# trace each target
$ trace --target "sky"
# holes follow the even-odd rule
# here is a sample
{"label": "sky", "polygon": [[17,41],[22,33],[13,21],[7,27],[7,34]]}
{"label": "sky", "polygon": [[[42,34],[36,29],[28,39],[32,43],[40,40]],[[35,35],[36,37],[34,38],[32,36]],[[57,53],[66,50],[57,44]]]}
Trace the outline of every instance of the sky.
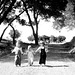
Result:
{"label": "sky", "polygon": [[[66,36],[66,42],[69,42],[73,37],[74,35],[75,37],[75,29],[69,31],[65,28],[63,28],[60,32],[54,29],[53,30],[52,24],[53,26],[53,21],[54,21],[52,17],[50,20],[50,22],[44,21],[46,20],[41,20],[39,24],[39,31],[38,32],[40,36],[43,35],[51,36],[52,35],[57,36],[61,35]],[[14,20],[14,24],[13,22],[15,28],[19,30],[21,34],[21,35],[20,39],[24,42],[29,42],[27,38],[28,36],[32,35],[32,31],[31,27],[25,26],[23,26],[19,25],[19,23],[15,21]],[[3,38],[7,38],[11,39],[9,35],[9,33],[11,29],[11,27],[9,27],[6,31],[3,37]],[[4,29],[7,25],[0,25],[0,35],[1,35]]]}

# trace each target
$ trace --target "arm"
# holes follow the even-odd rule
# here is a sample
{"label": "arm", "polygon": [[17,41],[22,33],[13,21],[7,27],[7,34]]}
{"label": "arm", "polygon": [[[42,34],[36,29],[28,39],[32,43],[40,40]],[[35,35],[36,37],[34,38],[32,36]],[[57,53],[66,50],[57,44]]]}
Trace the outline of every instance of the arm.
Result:
{"label": "arm", "polygon": [[34,55],[37,53],[33,50],[32,53]]}
{"label": "arm", "polygon": [[45,48],[46,54],[48,52],[48,48]]}
{"label": "arm", "polygon": [[68,52],[71,53],[75,52],[75,48],[73,48],[73,49]]}
{"label": "arm", "polygon": [[21,54],[24,54],[22,50],[22,48],[20,48]]}
{"label": "arm", "polygon": [[13,53],[15,51],[13,50],[10,52]]}
{"label": "arm", "polygon": [[16,47],[10,52],[12,53],[16,51]]}
{"label": "arm", "polygon": [[28,52],[28,50],[27,50],[22,54],[26,55]]}
{"label": "arm", "polygon": [[48,50],[48,46],[45,46],[45,51],[47,54]]}
{"label": "arm", "polygon": [[40,51],[41,47],[40,47],[34,52],[36,52]]}

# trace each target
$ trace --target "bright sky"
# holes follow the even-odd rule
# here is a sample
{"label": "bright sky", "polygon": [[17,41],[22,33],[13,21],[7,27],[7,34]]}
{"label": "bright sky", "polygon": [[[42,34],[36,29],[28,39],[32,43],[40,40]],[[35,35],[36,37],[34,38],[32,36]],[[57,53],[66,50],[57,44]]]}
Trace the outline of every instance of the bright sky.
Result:
{"label": "bright sky", "polygon": [[[53,20],[52,17],[50,22],[49,22],[41,20],[39,24],[39,35],[45,35],[49,36],[52,35],[57,36],[62,35],[66,36],[67,40],[66,38],[66,41],[70,41],[71,40],[74,35],[75,37],[75,29],[70,31],[67,31],[66,28],[64,28],[60,31],[62,32],[56,31],[58,30],[53,29],[52,24],[53,24]],[[28,41],[27,37],[31,35],[32,35],[32,31],[31,27],[26,26],[22,26],[17,23],[16,22],[15,20],[14,25],[15,23],[15,28],[19,30],[20,30],[21,34],[21,37],[19,37],[23,40],[21,41],[27,42],[28,42]],[[11,28],[9,27],[6,31],[3,37],[4,38],[10,37],[9,36],[9,34],[8,34]],[[6,26],[7,25],[0,25],[0,34],[1,34]],[[18,26],[18,27],[17,28],[17,26]]]}

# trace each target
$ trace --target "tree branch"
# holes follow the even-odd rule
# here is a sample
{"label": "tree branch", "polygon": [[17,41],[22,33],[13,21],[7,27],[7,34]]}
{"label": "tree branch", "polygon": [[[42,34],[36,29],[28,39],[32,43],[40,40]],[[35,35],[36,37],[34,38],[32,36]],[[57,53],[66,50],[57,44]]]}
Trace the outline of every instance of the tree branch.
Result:
{"label": "tree branch", "polygon": [[10,21],[9,25],[16,19],[22,14],[26,11],[25,10],[23,11],[13,19]]}
{"label": "tree branch", "polygon": [[1,6],[4,2],[6,0],[2,0],[2,2],[0,2],[0,8]]}
{"label": "tree branch", "polygon": [[2,18],[0,18],[0,24],[3,22],[9,12],[10,12],[16,1],[17,0],[12,0],[12,2],[9,7],[4,13]]}
{"label": "tree branch", "polygon": [[2,12],[0,14],[0,18],[1,16],[1,15],[5,10],[5,6],[7,2],[6,0],[0,10],[2,10]]}
{"label": "tree branch", "polygon": [[30,26],[32,25],[26,24],[24,25],[29,26]]}
{"label": "tree branch", "polygon": [[28,10],[26,6],[26,2],[25,4],[24,0],[20,0],[22,1],[26,11],[27,17],[28,15],[29,22],[33,32],[33,35],[35,35],[35,31],[33,26],[32,23],[30,16],[28,12]]}
{"label": "tree branch", "polygon": [[10,25],[11,27],[11,23],[16,19],[23,13],[24,13],[25,10],[23,11],[12,20],[10,22],[6,28],[4,29],[2,35],[1,33],[0,42],[1,42],[3,36],[6,30]]}

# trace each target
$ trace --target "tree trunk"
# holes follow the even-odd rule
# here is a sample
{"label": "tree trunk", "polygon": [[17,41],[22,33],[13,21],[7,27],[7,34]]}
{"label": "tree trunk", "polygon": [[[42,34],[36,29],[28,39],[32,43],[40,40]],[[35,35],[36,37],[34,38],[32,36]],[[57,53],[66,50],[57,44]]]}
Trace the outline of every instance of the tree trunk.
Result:
{"label": "tree trunk", "polygon": [[26,11],[27,17],[28,15],[29,22],[33,32],[33,35],[35,39],[35,44],[37,44],[37,40],[34,28],[32,24],[32,21],[27,8],[25,2],[22,0],[23,3]]}
{"label": "tree trunk", "polygon": [[4,30],[2,34],[1,33],[0,42],[1,42],[3,36],[6,30],[9,26],[9,24]]}
{"label": "tree trunk", "polygon": [[36,33],[34,36],[35,40],[35,44],[38,45],[38,35]]}
{"label": "tree trunk", "polygon": [[[9,26],[9,24],[3,31],[2,35],[1,33],[0,41],[0,43],[6,30]],[[12,28],[14,32],[13,43],[15,46],[15,30],[13,26],[11,25],[10,25]]]}
{"label": "tree trunk", "polygon": [[[36,33],[35,38],[35,44],[38,45],[38,24],[37,20],[38,16],[38,13],[35,6],[35,0],[34,0],[34,4],[33,13],[34,20],[36,28],[36,32],[35,35]],[[36,5],[37,7],[37,4]]]}
{"label": "tree trunk", "polygon": [[38,25],[37,20],[35,20],[36,26],[36,31],[35,40],[35,44],[38,45]]}
{"label": "tree trunk", "polygon": [[35,9],[34,10],[34,20],[36,24],[36,33],[32,24],[32,21],[30,15],[26,6],[26,3],[22,0],[23,3],[26,11],[26,13],[28,17],[30,25],[32,29],[34,38],[35,40],[35,44],[38,45],[38,28],[37,17],[36,18],[35,14],[36,16]]}
{"label": "tree trunk", "polygon": [[11,25],[10,25],[12,28],[14,32],[13,41],[13,45],[17,44],[16,43],[15,36],[15,30],[13,26]]}
{"label": "tree trunk", "polygon": [[13,37],[13,45],[17,44],[16,43],[15,37]]}

